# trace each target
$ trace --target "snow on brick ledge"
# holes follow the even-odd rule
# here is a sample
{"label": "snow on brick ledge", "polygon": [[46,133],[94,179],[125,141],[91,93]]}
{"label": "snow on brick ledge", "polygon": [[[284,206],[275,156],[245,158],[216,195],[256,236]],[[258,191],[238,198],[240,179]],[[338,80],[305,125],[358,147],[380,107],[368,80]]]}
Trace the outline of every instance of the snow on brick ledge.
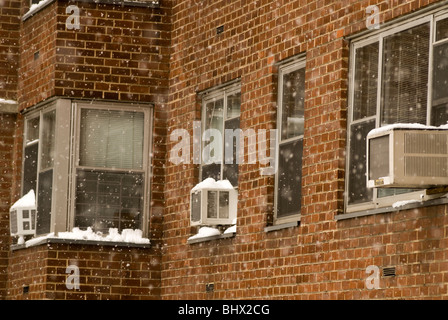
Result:
{"label": "snow on brick ledge", "polygon": [[142,237],[142,231],[138,229],[124,229],[120,235],[117,228],[109,228],[109,235],[103,235],[100,233],[95,233],[90,227],[85,230],[81,230],[78,228],[73,228],[71,232],[59,232],[58,237],[53,233],[43,236],[34,238],[29,240],[25,242],[25,246],[27,247],[35,245],[47,239],[81,240],[100,242],[129,243],[127,244],[149,244],[150,240]]}
{"label": "snow on brick ledge", "polygon": [[204,189],[225,189],[229,190],[234,189],[229,180],[221,180],[215,181],[215,179],[211,178],[207,178],[201,182],[196,185],[192,190],[194,192]]}

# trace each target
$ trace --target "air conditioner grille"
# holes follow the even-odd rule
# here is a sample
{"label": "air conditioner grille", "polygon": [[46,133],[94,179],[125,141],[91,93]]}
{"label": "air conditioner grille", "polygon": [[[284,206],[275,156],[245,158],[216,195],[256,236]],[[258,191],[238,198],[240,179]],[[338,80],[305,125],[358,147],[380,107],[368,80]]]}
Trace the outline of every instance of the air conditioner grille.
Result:
{"label": "air conditioner grille", "polygon": [[198,193],[193,193],[191,197],[191,204],[192,208],[191,213],[191,221],[200,221],[201,215],[201,192],[196,192]]}
{"label": "air conditioner grille", "polygon": [[405,175],[408,176],[434,177],[448,177],[448,162],[446,157],[428,157],[410,156],[406,156],[404,160],[405,170]]}
{"label": "air conditioner grille", "polygon": [[385,135],[387,136],[380,137],[370,140],[370,150],[375,150],[374,152],[370,152],[370,157],[369,161],[370,165],[369,176],[370,179],[377,179],[381,177],[388,176],[390,171],[389,164],[389,135]]}
{"label": "air conditioner grille", "polygon": [[12,210],[10,213],[10,218],[11,232],[12,234],[16,234],[18,232],[17,221],[17,212],[16,210]]}
{"label": "air conditioner grille", "polygon": [[444,134],[440,134],[434,133],[434,134],[410,132],[404,134],[405,146],[405,153],[407,154],[411,153],[418,154],[448,154],[448,135]]}

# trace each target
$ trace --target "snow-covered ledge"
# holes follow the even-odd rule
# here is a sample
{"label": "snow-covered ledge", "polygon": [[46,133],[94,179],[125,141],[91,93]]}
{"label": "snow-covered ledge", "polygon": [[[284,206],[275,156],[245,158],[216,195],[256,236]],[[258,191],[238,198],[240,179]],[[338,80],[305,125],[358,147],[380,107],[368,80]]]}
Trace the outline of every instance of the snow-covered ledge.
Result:
{"label": "snow-covered ledge", "polygon": [[231,226],[225,230],[221,235],[221,233],[218,229],[210,227],[201,227],[196,235],[189,237],[187,241],[188,244],[192,244],[205,242],[214,240],[225,239],[235,237],[236,233],[236,224],[232,226]]}
{"label": "snow-covered ledge", "polygon": [[109,229],[109,234],[105,235],[93,232],[91,228],[84,230],[80,230],[79,228],[75,228],[70,232],[60,232],[57,237],[52,233],[42,236],[30,239],[22,244],[17,244],[11,245],[11,251],[37,246],[44,244],[70,244],[93,245],[104,246],[125,247],[148,248],[150,247],[150,240],[142,237],[142,233],[141,230],[124,229],[121,234],[114,228]]}
{"label": "snow-covered ledge", "polygon": [[[101,0],[101,4],[113,4],[120,5],[133,6],[151,8],[159,8],[160,6],[159,0]],[[38,12],[42,10],[49,5],[58,0],[41,0],[39,3],[31,5],[29,11],[24,14],[22,18],[22,22],[28,19]],[[82,2],[91,2],[98,3],[98,0],[79,0]]]}
{"label": "snow-covered ledge", "polygon": [[17,102],[13,100],[9,100],[1,98],[0,99],[0,113],[18,113],[18,104]]}

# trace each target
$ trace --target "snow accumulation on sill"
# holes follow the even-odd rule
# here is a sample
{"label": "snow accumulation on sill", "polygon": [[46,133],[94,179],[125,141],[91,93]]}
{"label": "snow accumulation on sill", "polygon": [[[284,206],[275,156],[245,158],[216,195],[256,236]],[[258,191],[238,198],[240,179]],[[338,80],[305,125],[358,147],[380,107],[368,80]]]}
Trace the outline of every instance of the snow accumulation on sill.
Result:
{"label": "snow accumulation on sill", "polygon": [[124,229],[120,235],[117,228],[109,228],[109,234],[105,235],[99,233],[95,233],[90,227],[85,230],[81,230],[78,228],[73,228],[72,232],[59,232],[58,237],[53,233],[43,236],[34,238],[29,240],[25,242],[25,246],[28,247],[38,243],[46,239],[57,239],[80,240],[86,240],[102,242],[120,242],[124,243],[145,244],[149,244],[150,240],[142,237],[142,231],[138,229]]}
{"label": "snow accumulation on sill", "polygon": [[199,191],[203,189],[225,189],[227,190],[234,189],[229,180],[222,180],[214,181],[216,180],[212,178],[208,178],[203,181],[197,184],[192,190],[194,192]]}
{"label": "snow accumulation on sill", "polygon": [[[206,238],[214,236],[218,236],[222,235],[218,229],[210,227],[201,227],[196,235],[194,235],[188,238],[188,241],[198,239]],[[233,225],[227,228],[223,233],[223,235],[226,234],[236,233],[236,227],[237,229],[236,223],[236,219],[233,220]]]}
{"label": "snow accumulation on sill", "polygon": [[48,4],[54,0],[42,0],[38,3],[36,3],[31,5],[29,10],[26,14],[26,15],[30,15],[37,11]]}
{"label": "snow accumulation on sill", "polygon": [[368,136],[374,135],[386,132],[387,131],[395,129],[408,129],[429,130],[448,130],[448,124],[442,125],[437,127],[435,126],[431,126],[415,123],[395,123],[397,124],[392,124],[373,129],[368,134]]}
{"label": "snow accumulation on sill", "polygon": [[17,101],[12,100],[8,100],[1,98],[0,99],[0,104],[10,104],[12,105],[17,104]]}
{"label": "snow accumulation on sill", "polygon": [[393,203],[392,207],[395,208],[399,208],[405,206],[409,204],[415,203],[419,203],[422,201],[418,200],[405,200],[403,201],[398,201],[394,203]]}

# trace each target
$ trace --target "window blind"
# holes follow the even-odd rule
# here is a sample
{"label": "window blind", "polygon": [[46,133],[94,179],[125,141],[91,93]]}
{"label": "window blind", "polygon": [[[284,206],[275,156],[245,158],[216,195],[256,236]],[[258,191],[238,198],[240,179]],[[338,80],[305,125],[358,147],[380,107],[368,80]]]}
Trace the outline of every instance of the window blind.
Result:
{"label": "window blind", "polygon": [[118,111],[94,109],[82,109],[81,114],[80,151],[79,158],[81,166],[108,168],[135,169],[143,169],[143,164],[144,117],[144,113],[139,112]]}
{"label": "window blind", "polygon": [[381,121],[382,125],[397,123],[426,123],[428,72],[428,68],[430,40],[430,23],[421,25],[384,38],[383,66],[382,93],[382,110]]}

